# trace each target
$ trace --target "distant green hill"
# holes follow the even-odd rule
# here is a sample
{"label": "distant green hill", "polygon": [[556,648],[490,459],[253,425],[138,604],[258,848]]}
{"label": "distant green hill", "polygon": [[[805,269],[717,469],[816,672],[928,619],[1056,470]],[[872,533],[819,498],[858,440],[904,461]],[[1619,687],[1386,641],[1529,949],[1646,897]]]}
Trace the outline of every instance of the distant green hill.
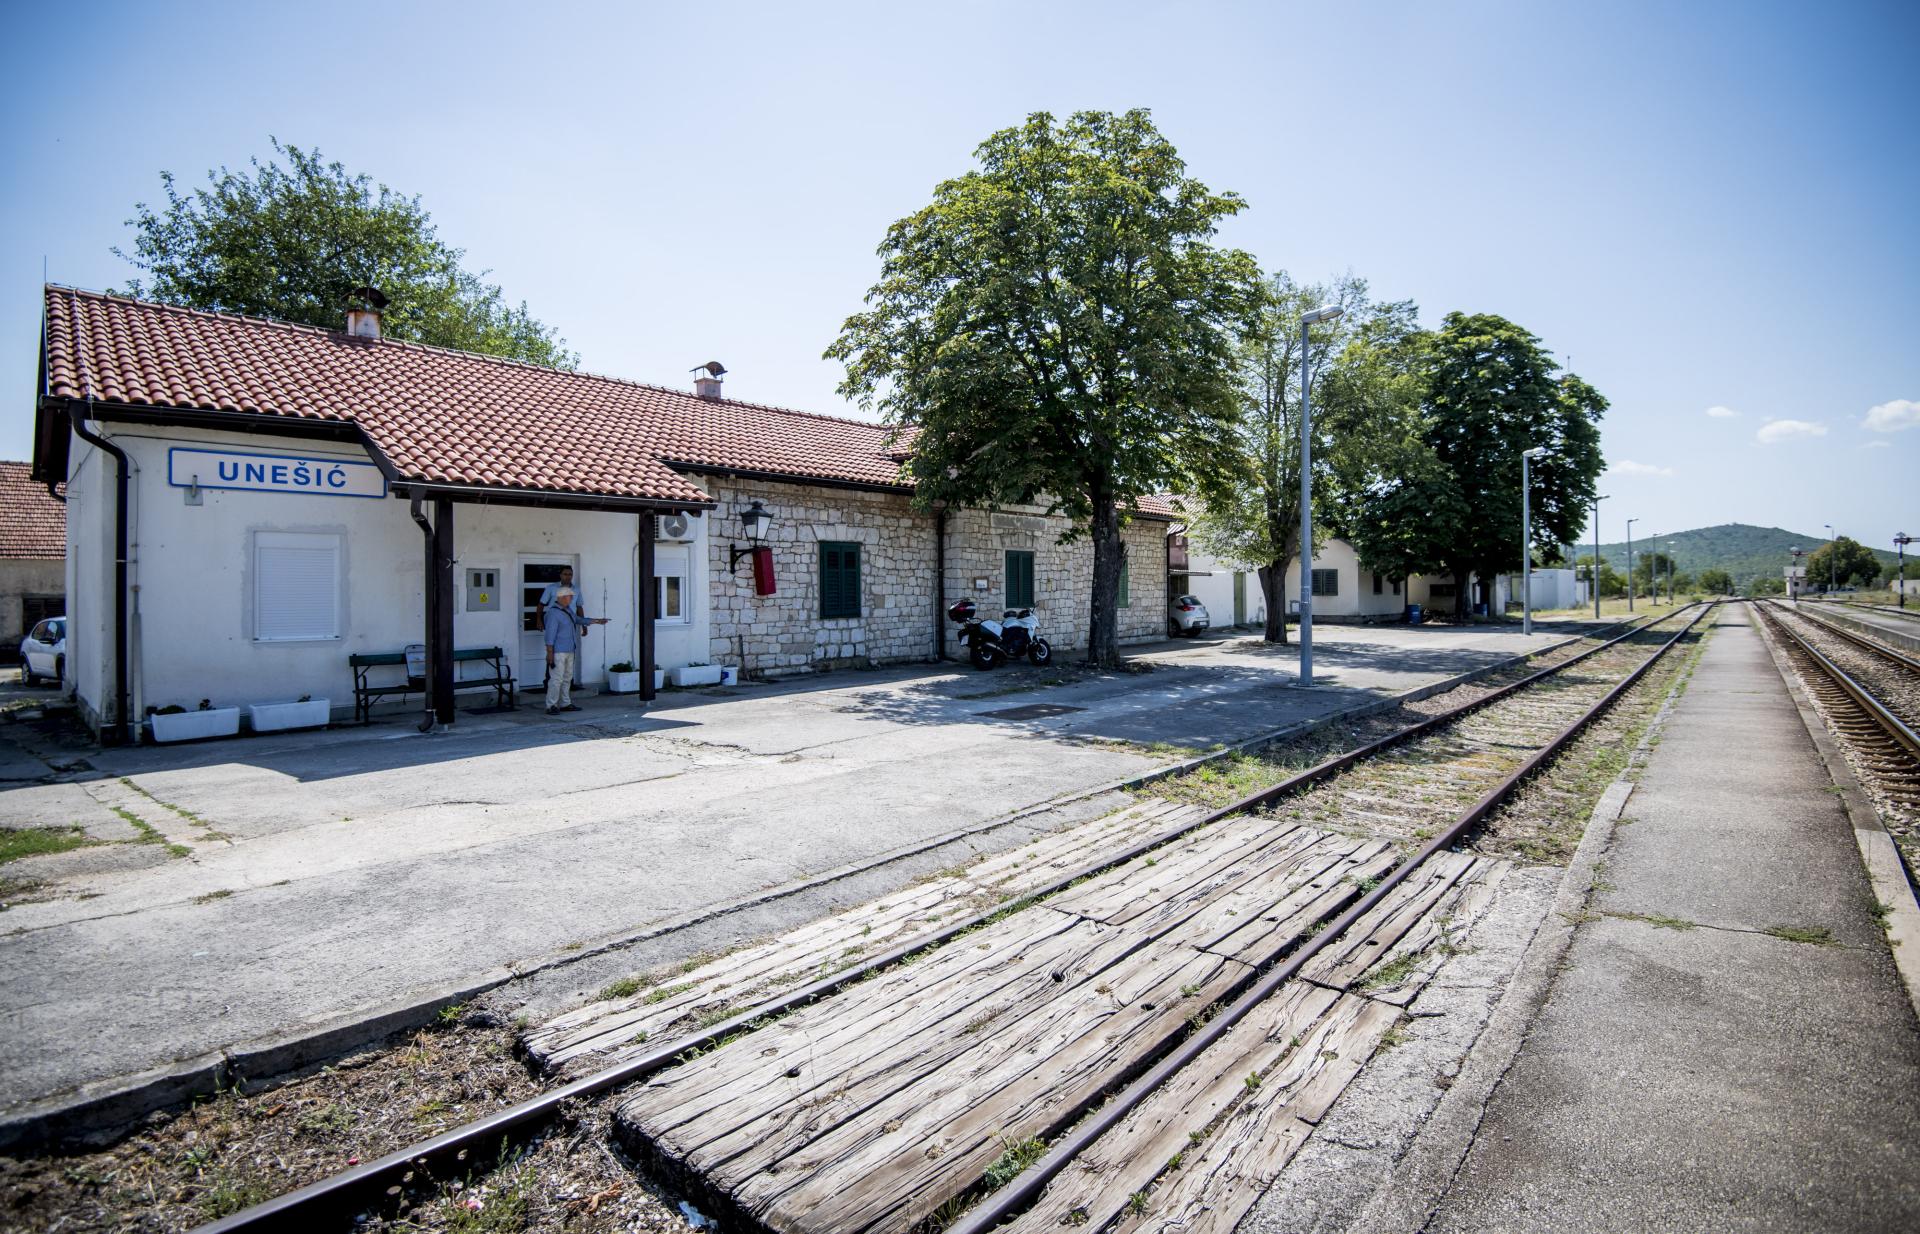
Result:
{"label": "distant green hill", "polygon": [[[1743,587],[1760,574],[1776,577],[1791,560],[1791,549],[1800,548],[1810,552],[1827,542],[1824,537],[1804,535],[1782,529],[1743,524],[1729,524],[1680,532],[1655,535],[1646,540],[1636,535],[1634,542],[1635,559],[1650,546],[1670,552],[1679,570],[1696,575],[1700,570],[1717,567],[1728,571],[1737,586]],[[1603,558],[1617,570],[1624,572],[1627,558],[1626,544],[1622,542],[1600,546]],[[1891,551],[1875,549],[1876,554],[1889,564],[1896,559]],[[1575,547],[1575,557],[1593,552],[1590,544]]]}

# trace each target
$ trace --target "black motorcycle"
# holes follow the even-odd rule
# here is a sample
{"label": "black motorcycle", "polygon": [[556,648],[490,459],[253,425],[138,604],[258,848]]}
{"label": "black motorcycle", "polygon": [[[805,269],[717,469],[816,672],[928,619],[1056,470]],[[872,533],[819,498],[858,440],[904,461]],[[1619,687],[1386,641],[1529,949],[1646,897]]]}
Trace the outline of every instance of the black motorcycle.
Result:
{"label": "black motorcycle", "polygon": [[1005,610],[1002,621],[979,620],[975,603],[964,599],[951,605],[948,611],[950,618],[961,625],[959,641],[968,647],[969,660],[977,670],[991,670],[1004,662],[1024,656],[1035,666],[1044,666],[1051,661],[1051,646],[1037,631],[1037,622],[1032,609]]}

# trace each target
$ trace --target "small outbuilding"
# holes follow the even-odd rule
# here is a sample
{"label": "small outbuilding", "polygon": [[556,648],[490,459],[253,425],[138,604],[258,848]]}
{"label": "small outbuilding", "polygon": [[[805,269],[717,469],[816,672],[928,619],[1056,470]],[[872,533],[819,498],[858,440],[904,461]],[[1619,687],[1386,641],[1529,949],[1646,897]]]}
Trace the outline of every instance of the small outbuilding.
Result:
{"label": "small outbuilding", "polygon": [[33,480],[30,463],[0,460],[0,663],[10,663],[17,659],[21,638],[41,621],[64,614],[66,534],[66,514],[58,482],[50,488]]}

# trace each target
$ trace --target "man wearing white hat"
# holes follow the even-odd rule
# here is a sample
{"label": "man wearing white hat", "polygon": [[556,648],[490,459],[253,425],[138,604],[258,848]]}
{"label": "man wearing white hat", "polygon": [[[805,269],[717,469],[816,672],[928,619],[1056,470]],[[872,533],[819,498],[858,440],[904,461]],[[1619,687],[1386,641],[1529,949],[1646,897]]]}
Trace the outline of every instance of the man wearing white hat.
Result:
{"label": "man wearing white hat", "polygon": [[573,587],[563,582],[544,609],[543,621],[548,673],[547,678],[546,711],[549,716],[581,709],[571,701],[572,684],[581,638],[590,623],[575,611]]}

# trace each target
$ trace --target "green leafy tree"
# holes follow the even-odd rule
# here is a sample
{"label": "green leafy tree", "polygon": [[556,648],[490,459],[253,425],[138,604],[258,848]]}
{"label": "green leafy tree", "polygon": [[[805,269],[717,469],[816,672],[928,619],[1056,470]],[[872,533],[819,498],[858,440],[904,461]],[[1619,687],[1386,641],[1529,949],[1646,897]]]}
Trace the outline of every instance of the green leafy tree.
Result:
{"label": "green leafy tree", "polygon": [[1521,565],[1521,451],[1538,446],[1547,452],[1532,462],[1532,549],[1550,551],[1580,532],[1602,467],[1598,423],[1608,403],[1591,385],[1572,373],[1556,375],[1552,357],[1532,334],[1498,315],[1452,313],[1431,339],[1427,377],[1428,442],[1449,473],[1464,516],[1435,531],[1446,535],[1434,554],[1459,585],[1457,606],[1463,616],[1468,606],[1468,575],[1486,579]]}
{"label": "green leafy tree", "polygon": [[[1626,592],[1626,583],[1624,578],[1603,556],[1600,560],[1598,585],[1600,598],[1607,599],[1623,597]],[[1581,578],[1592,581],[1595,557],[1589,553],[1578,557],[1575,566]]]}
{"label": "green leafy tree", "polygon": [[1117,664],[1117,593],[1123,558],[1122,521],[1141,496],[1171,490],[1216,500],[1238,477],[1218,446],[1232,434],[1241,411],[1234,384],[1234,328],[1248,309],[1258,269],[1248,255],[1212,243],[1219,222],[1244,208],[1238,195],[1213,192],[1193,177],[1145,111],[1077,113],[1063,123],[1044,112],[989,137],[977,150],[978,168],[936,187],[931,204],[892,225],[881,247],[882,275],[826,354],[847,366],[840,391],[912,434],[910,467],[919,504],[998,505],[1040,501],[1073,522],[1067,537],[1090,537],[1094,559],[1087,660],[1100,666]]}
{"label": "green leafy tree", "polygon": [[1412,329],[1412,305],[1370,306],[1364,281],[1350,276],[1328,285],[1303,286],[1281,271],[1262,282],[1237,340],[1235,374],[1241,410],[1238,428],[1221,443],[1236,455],[1225,466],[1247,477],[1244,483],[1205,502],[1195,514],[1191,535],[1206,551],[1238,566],[1256,570],[1265,601],[1267,642],[1287,643],[1285,583],[1299,554],[1300,503],[1301,321],[1307,310],[1334,303],[1345,309],[1343,317],[1311,327],[1306,348],[1313,368],[1315,520],[1327,519],[1337,494],[1336,472],[1356,466],[1353,455],[1366,453],[1375,421],[1415,402],[1397,389],[1391,375],[1373,364],[1372,353],[1362,339]]}
{"label": "green leafy tree", "polygon": [[1825,589],[1832,586],[1871,586],[1880,576],[1883,564],[1872,550],[1849,537],[1842,536],[1816,549],[1806,559],[1806,579],[1810,588]]}
{"label": "green leafy tree", "polygon": [[1634,553],[1633,575],[1636,594],[1649,595],[1657,588],[1664,589],[1667,585],[1668,573],[1673,565],[1673,559],[1665,553],[1657,550],[1639,550]]}
{"label": "green leafy tree", "polygon": [[167,202],[157,210],[142,201],[128,224],[135,232],[132,251],[112,250],[145,273],[128,283],[127,294],[197,309],[242,313],[337,329],[357,287],[372,285],[389,297],[382,332],[390,337],[571,369],[578,361],[554,331],[531,316],[525,304],[508,305],[500,288],[462,267],[464,252],[442,242],[419,198],[406,196],[306,149],[273,141],[275,157],[237,172],[224,167],[208,174],[206,186],[183,194],[169,171],[161,175]]}
{"label": "green leafy tree", "polygon": [[1699,578],[1699,587],[1704,592],[1715,595],[1726,595],[1734,593],[1734,586],[1731,576],[1727,570],[1716,568],[1709,568],[1701,571]]}
{"label": "green leafy tree", "polygon": [[1772,575],[1757,575],[1750,584],[1747,593],[1751,596],[1783,595],[1785,589],[1784,577]]}

